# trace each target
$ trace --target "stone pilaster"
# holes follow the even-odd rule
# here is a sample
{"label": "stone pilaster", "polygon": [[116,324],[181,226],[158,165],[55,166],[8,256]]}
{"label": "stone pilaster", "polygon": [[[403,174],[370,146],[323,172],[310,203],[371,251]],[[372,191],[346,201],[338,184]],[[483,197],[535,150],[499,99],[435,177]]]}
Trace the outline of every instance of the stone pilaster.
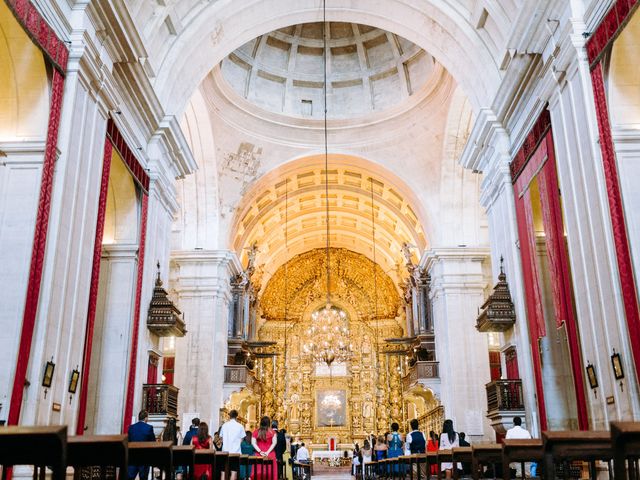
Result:
{"label": "stone pilaster", "polygon": [[240,265],[235,253],[225,250],[207,251],[173,251],[171,258],[172,269],[171,286],[176,293],[180,307],[183,312],[188,333],[184,338],[176,338],[176,358],[174,383],[181,391],[178,409],[180,417],[184,412],[198,413],[201,420],[206,421],[212,431],[218,429],[219,411],[223,404],[224,367],[227,357],[227,334],[229,303],[231,299],[231,277],[239,273]]}
{"label": "stone pilaster", "polygon": [[487,282],[484,271],[484,263],[490,258],[488,249],[459,247],[461,248],[438,248],[427,252],[427,267],[432,279],[431,289],[437,357],[440,363],[441,391],[441,402],[445,410],[445,417],[453,420],[456,431],[464,431],[471,440],[491,440],[493,432],[485,416],[487,405],[484,385],[490,381],[488,346],[487,337],[475,331],[475,321],[478,307],[484,302],[484,292]]}

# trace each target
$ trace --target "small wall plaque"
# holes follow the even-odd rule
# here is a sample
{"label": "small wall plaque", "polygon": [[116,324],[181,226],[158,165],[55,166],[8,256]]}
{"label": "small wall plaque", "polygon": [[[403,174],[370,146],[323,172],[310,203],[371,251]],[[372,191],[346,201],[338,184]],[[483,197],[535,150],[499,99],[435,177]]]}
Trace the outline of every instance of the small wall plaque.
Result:
{"label": "small wall plaque", "polygon": [[614,396],[608,396],[607,398],[606,396],[606,401],[607,405],[611,405],[615,403],[615,399]]}
{"label": "small wall plaque", "polygon": [[61,411],[61,404],[59,403],[54,402],[52,405],[52,410],[57,412]]}

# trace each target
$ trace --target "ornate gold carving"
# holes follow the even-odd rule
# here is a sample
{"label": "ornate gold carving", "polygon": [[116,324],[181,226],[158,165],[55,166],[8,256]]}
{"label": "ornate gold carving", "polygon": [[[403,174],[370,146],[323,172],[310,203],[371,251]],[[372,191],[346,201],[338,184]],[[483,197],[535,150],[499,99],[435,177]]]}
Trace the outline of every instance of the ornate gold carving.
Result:
{"label": "ornate gold carving", "polygon": [[[396,318],[400,304],[399,293],[391,278],[384,272],[380,266],[376,264],[377,302],[377,309],[375,304],[375,293],[372,261],[363,255],[342,248],[332,248],[330,255],[332,278],[332,300],[337,304],[349,305],[360,319],[371,318],[376,310],[379,318]],[[326,294],[326,250],[316,249],[296,256],[278,269],[269,281],[260,300],[263,318],[267,320],[283,319],[285,312],[285,305],[288,305],[288,316],[292,319],[300,319],[310,304],[323,300]],[[285,277],[287,277],[287,290],[285,293]]]}

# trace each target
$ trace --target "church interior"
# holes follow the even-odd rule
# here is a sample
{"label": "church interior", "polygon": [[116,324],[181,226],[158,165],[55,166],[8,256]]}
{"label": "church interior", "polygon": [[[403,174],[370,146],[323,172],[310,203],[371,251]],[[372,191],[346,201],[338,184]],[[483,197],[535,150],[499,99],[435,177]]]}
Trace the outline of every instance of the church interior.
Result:
{"label": "church interior", "polygon": [[185,435],[196,416],[215,432],[236,413],[245,430],[254,431],[266,415],[295,442],[305,442],[320,460],[389,433],[394,422],[407,434],[415,418],[421,432],[440,434],[448,418],[472,445],[507,445],[515,418],[548,452],[563,433],[570,443],[597,431],[615,440],[610,459],[630,437],[629,459],[640,457],[640,193],[634,180],[640,174],[640,0],[0,0],[0,393],[0,439],[14,427],[65,427],[68,438],[125,434],[145,410],[157,438]]}

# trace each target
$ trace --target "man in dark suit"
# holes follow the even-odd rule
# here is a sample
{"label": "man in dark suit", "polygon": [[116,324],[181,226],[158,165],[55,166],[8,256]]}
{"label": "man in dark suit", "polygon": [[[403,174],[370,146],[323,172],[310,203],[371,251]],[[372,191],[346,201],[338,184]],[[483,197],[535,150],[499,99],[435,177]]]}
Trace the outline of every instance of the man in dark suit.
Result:
{"label": "man in dark suit", "polygon": [[[153,441],[157,441],[152,426],[147,423],[148,418],[148,414],[145,410],[141,410],[138,416],[138,422],[129,426],[128,431],[128,442]],[[130,465],[128,468],[128,477],[130,480],[134,480],[139,473],[140,480],[147,480],[149,470],[149,466],[144,466]]]}

